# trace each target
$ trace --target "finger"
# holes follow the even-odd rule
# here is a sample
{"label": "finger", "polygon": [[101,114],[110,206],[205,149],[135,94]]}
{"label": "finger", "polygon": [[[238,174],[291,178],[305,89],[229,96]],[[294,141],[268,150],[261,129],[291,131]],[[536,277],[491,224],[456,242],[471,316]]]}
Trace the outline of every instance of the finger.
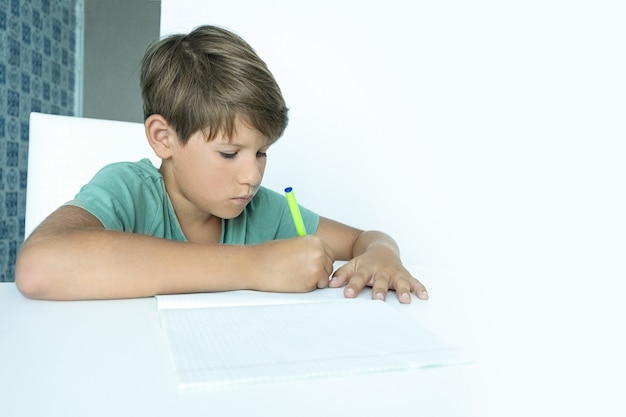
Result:
{"label": "finger", "polygon": [[388,292],[389,286],[389,277],[382,275],[376,275],[373,280],[372,289],[372,298],[378,300],[385,300]]}
{"label": "finger", "polygon": [[360,270],[356,271],[348,281],[344,290],[344,295],[349,298],[353,298],[357,296],[368,283],[372,277],[372,274],[362,268]]}
{"label": "finger", "polygon": [[411,301],[411,287],[408,281],[404,279],[400,279],[395,284],[395,289],[397,297],[399,302],[403,304],[409,304]]}
{"label": "finger", "polygon": [[329,283],[328,277],[323,277],[321,276],[318,280],[316,287],[319,289],[325,288],[328,287]]}
{"label": "finger", "polygon": [[325,288],[329,286],[329,278],[333,271],[334,260],[327,256],[321,259],[322,265],[321,264],[322,269],[318,272],[318,280],[316,286],[318,288]]}
{"label": "finger", "polygon": [[412,292],[420,299],[424,300],[428,300],[429,299],[429,295],[425,287],[421,282],[414,278],[411,281],[410,286],[411,292]]}
{"label": "finger", "polygon": [[332,275],[329,285],[330,287],[337,288],[343,286],[348,280],[352,276],[353,270],[352,263],[350,262],[342,266],[337,269]]}
{"label": "finger", "polygon": [[329,278],[333,272],[333,268],[334,260],[330,258],[325,259],[324,268],[325,273],[322,277],[321,275],[317,286],[319,288],[325,288],[329,286]]}

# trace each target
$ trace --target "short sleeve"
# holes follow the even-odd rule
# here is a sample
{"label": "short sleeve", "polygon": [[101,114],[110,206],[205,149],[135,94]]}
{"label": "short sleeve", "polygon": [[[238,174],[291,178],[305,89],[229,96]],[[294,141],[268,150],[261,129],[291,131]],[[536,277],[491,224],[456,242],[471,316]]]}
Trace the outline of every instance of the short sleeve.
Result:
{"label": "short sleeve", "polygon": [[136,163],[122,162],[108,165],[98,172],[90,182],[81,188],[75,198],[65,204],[81,207],[96,217],[106,229],[136,233],[179,240],[185,240],[166,193],[161,175],[148,159]]}

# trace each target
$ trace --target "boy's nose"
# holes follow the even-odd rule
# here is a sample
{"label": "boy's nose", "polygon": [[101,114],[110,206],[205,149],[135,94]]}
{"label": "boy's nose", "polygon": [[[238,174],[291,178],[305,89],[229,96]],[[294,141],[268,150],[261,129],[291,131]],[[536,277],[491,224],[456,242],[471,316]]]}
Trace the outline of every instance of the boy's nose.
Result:
{"label": "boy's nose", "polygon": [[245,168],[243,169],[239,180],[243,183],[252,185],[253,186],[257,186],[261,183],[262,177],[262,173],[261,168],[256,161],[253,163],[246,164]]}

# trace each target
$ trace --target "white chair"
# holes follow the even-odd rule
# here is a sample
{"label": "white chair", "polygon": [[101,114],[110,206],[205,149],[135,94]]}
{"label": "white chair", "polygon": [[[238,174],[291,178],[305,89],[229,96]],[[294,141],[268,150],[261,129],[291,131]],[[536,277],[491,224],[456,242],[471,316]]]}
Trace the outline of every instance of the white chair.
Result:
{"label": "white chair", "polygon": [[146,138],[143,124],[126,122],[44,114],[40,113],[30,113],[30,124],[27,189],[26,193],[25,238],[51,213],[57,208],[74,197],[81,187],[89,181],[95,173],[108,163],[123,161],[135,161],[145,158],[151,159],[156,167],[160,166],[160,159],[155,155]]}

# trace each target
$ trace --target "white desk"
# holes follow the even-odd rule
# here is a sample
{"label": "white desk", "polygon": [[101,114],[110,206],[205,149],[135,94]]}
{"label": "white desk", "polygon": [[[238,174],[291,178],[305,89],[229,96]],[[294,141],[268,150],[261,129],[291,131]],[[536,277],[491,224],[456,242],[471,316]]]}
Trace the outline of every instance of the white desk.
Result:
{"label": "white desk", "polygon": [[66,302],[35,301],[24,298],[12,283],[0,283],[0,414],[7,417],[28,416],[117,416],[257,416],[261,415],[282,416],[382,415],[471,416],[503,415],[499,407],[498,378],[490,357],[492,350],[479,301],[467,296],[468,284],[457,272],[430,271],[419,274],[425,276],[432,299],[425,303],[415,299],[410,306],[399,305],[391,293],[387,302],[413,316],[433,332],[476,351],[477,363],[470,365],[239,386],[193,393],[179,393],[154,298],[126,300]]}

